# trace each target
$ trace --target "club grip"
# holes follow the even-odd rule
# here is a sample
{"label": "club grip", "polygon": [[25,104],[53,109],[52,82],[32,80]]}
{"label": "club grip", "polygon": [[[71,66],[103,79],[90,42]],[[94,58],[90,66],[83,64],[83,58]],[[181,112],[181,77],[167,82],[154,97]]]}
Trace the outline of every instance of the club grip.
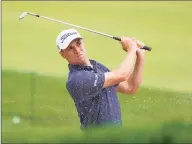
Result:
{"label": "club grip", "polygon": [[[151,51],[152,48],[148,46],[144,46],[140,49],[144,49],[148,51]],[[120,41],[122,40],[118,37],[113,36],[113,39]]]}
{"label": "club grip", "polygon": [[113,36],[113,39],[120,41],[122,40],[118,37]]}
{"label": "club grip", "polygon": [[147,46],[144,46],[140,49],[144,49],[148,51],[151,51],[152,48]]}

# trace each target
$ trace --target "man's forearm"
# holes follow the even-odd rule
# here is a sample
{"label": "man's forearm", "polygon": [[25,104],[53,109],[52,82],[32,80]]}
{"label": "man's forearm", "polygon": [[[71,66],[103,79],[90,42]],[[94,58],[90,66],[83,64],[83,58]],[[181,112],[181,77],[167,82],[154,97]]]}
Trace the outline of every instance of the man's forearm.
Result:
{"label": "man's forearm", "polygon": [[129,86],[130,84],[132,87],[136,87],[136,88],[141,84],[142,80],[142,76],[144,68],[144,54],[139,53],[138,55],[137,53],[136,64],[135,62],[135,67],[131,75],[128,79]]}
{"label": "man's forearm", "polygon": [[121,64],[119,70],[118,68],[118,72],[124,75],[126,75],[126,77],[129,77],[131,75],[133,67],[134,67],[134,62],[136,54],[136,53],[137,52],[133,51],[129,53]]}

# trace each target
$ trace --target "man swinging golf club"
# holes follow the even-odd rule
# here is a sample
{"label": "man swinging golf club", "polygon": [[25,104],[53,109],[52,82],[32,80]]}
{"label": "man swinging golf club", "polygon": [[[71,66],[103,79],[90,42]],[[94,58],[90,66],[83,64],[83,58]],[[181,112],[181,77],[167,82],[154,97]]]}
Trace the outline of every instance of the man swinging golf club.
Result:
{"label": "man swinging golf club", "polygon": [[68,29],[63,31],[57,36],[56,40],[56,44],[58,49],[61,56],[68,61],[68,66],[69,70],[68,77],[66,84],[66,87],[74,102],[76,107],[82,128],[86,128],[90,126],[102,126],[108,124],[121,125],[122,122],[120,105],[118,100],[117,93],[118,92],[126,94],[135,94],[137,91],[142,80],[142,75],[144,67],[145,50],[141,49],[144,44],[134,38],[125,37],[121,37],[121,41],[120,41],[122,48],[127,54],[124,59],[116,69],[111,71],[106,67],[102,64],[94,60],[90,60],[87,55],[83,39],[77,30],[73,29]]}

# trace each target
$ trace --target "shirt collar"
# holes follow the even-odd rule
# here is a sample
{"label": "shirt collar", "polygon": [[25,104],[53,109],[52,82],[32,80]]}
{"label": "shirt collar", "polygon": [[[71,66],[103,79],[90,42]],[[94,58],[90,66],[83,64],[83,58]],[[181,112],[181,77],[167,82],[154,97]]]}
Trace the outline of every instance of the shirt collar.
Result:
{"label": "shirt collar", "polygon": [[96,69],[96,64],[98,63],[94,60],[90,60],[92,59],[89,60],[93,67],[93,68],[90,66],[81,65],[69,64],[68,65],[70,71],[81,70],[92,70]]}

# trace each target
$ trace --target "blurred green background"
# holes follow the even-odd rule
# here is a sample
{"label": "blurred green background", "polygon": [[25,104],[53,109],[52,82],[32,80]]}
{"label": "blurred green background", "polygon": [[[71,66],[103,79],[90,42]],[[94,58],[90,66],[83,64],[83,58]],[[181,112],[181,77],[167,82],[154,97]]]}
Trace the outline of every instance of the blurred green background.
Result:
{"label": "blurred green background", "polygon": [[[29,16],[20,22],[18,18],[23,11],[29,11],[71,23],[116,36],[128,36],[135,37],[153,48],[151,52],[146,52],[146,59],[142,85],[137,94],[133,96],[119,94],[119,98],[121,106],[124,130],[117,131],[120,133],[110,133],[102,139],[103,134],[97,136],[103,141],[115,141],[119,142],[118,139],[128,142],[149,141],[153,135],[158,140],[171,140],[165,136],[164,129],[178,142],[184,142],[192,141],[190,134],[192,131],[192,114],[190,111],[192,108],[192,69],[191,65],[192,59],[191,55],[192,27],[192,21],[191,17],[192,9],[192,2],[172,1],[153,2],[145,1],[107,1],[109,2],[95,1],[90,2],[86,1],[76,2],[65,1],[55,2],[50,1],[44,2],[35,1],[25,2],[14,1],[8,2],[3,1],[2,4],[2,138],[3,142],[54,142],[75,141],[97,141],[99,138],[85,137],[80,130],[80,124],[74,104],[71,98],[65,88],[65,83],[68,72],[68,68],[67,63],[58,53],[55,40],[58,33],[64,29],[70,28],[69,26]],[[118,42],[108,38],[78,29],[85,41],[85,45],[90,59],[94,59],[104,64],[112,70],[118,67],[122,60],[124,59],[125,53]],[[15,116],[20,117],[20,122],[17,124],[13,122]]]}

